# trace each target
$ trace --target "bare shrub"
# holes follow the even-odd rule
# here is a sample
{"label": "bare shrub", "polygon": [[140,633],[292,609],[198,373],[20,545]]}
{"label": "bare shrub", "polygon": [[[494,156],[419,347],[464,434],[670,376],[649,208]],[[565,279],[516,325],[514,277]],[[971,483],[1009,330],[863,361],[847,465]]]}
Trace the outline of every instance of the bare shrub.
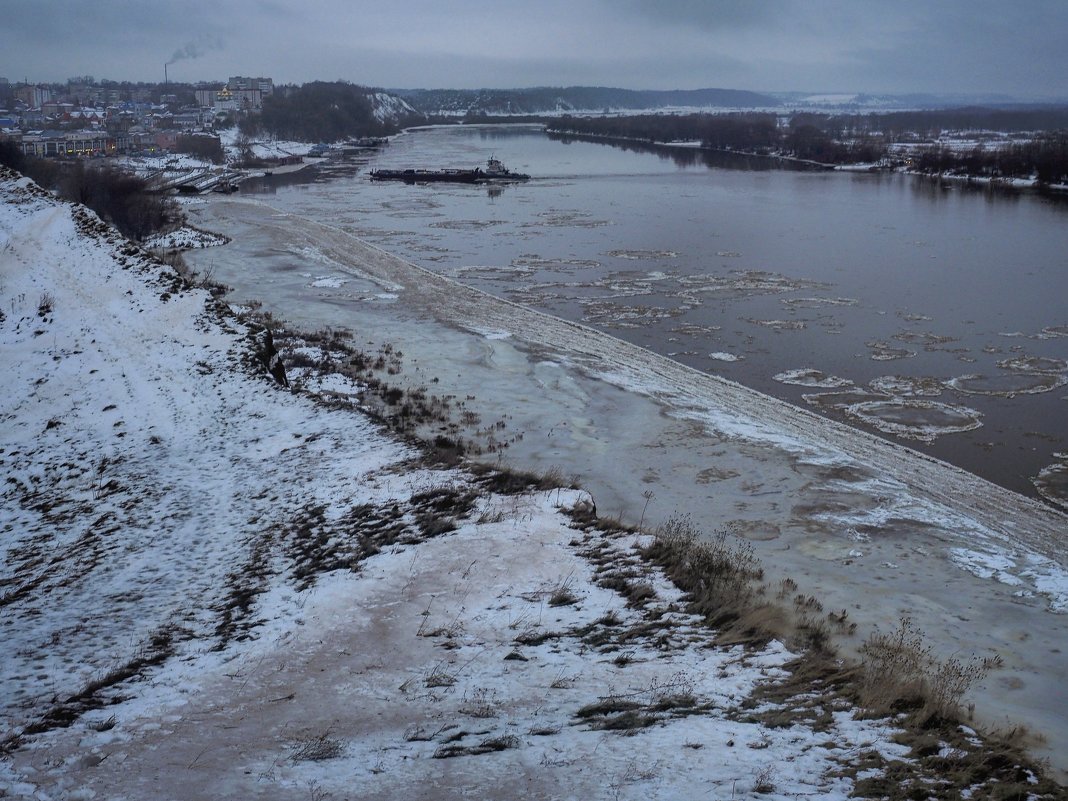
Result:
{"label": "bare shrub", "polygon": [[769,765],[758,772],[754,780],[753,790],[755,793],[764,794],[775,792],[774,775],[773,766]]}
{"label": "bare shrub", "polygon": [[934,657],[922,631],[914,628],[910,618],[904,616],[896,630],[887,634],[875,631],[861,647],[862,662],[861,697],[863,705],[875,713],[909,710],[919,711],[924,717],[935,716],[946,718],[957,717],[963,695],[990,670],[1000,666],[1002,660],[997,656],[984,658],[972,657],[966,661],[954,658],[941,661]]}
{"label": "bare shrub", "polygon": [[465,746],[458,744],[443,745],[434,752],[433,759],[443,759],[461,756],[480,755],[502,751],[519,747],[521,741],[515,735],[503,735],[484,739],[475,745]]}
{"label": "bare shrub", "polygon": [[116,723],[116,717],[112,715],[106,719],[95,721],[88,723],[88,727],[94,731],[101,732],[105,732],[115,727]]}
{"label": "bare shrub", "polygon": [[299,742],[292,755],[293,761],[323,761],[339,757],[344,752],[344,743],[339,740],[331,738],[327,732],[317,736]]}
{"label": "bare shrub", "polygon": [[465,693],[462,703],[459,709],[460,713],[477,718],[488,718],[495,717],[498,713],[499,702],[494,691],[488,688],[477,688],[469,695]]}
{"label": "bare shrub", "polygon": [[443,687],[448,687],[453,686],[457,680],[456,674],[450,672],[446,664],[443,662],[437,665],[425,675],[424,680],[426,688]]}

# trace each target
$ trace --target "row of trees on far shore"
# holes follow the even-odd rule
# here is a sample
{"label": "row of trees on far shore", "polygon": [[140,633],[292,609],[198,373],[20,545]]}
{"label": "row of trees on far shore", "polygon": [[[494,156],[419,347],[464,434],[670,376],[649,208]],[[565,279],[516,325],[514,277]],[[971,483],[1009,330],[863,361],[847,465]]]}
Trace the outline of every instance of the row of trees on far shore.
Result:
{"label": "row of trees on far shore", "polygon": [[[651,143],[698,142],[705,148],[786,157],[832,165],[879,162],[897,166],[906,165],[926,173],[955,173],[995,178],[1036,178],[1047,183],[1068,183],[1068,109],[1009,112],[971,109],[872,115],[836,115],[800,113],[784,118],[766,113],[562,117],[547,126],[551,133]],[[951,147],[936,140],[944,131],[959,130],[954,123],[983,123],[979,141],[967,147]],[[992,131],[1014,134],[1014,138],[989,136]]]}

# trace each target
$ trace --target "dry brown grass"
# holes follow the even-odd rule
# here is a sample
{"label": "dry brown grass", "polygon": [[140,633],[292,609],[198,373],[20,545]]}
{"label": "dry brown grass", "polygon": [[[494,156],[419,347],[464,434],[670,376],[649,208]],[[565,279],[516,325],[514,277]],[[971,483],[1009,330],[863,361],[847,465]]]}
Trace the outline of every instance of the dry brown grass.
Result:
{"label": "dry brown grass", "polygon": [[901,618],[898,628],[890,633],[873,633],[861,647],[862,663],[862,679],[860,687],[860,701],[873,715],[902,711],[912,711],[921,718],[959,719],[960,703],[970,688],[990,671],[1001,664],[1000,657],[938,660],[925,640],[923,632],[913,627],[910,618]]}
{"label": "dry brown grass", "polygon": [[668,577],[679,587],[689,594],[691,608],[713,626],[722,626],[736,621],[753,606],[757,597],[757,584],[763,577],[763,571],[749,544],[720,530],[707,539],[688,517],[674,516],[656,530],[653,543],[646,549],[644,555],[662,568]]}

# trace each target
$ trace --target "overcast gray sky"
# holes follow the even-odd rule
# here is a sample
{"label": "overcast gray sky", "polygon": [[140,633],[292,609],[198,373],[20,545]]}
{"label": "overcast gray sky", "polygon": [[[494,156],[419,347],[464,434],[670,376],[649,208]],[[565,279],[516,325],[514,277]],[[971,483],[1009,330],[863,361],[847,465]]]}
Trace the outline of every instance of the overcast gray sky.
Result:
{"label": "overcast gray sky", "polygon": [[264,75],[280,83],[343,79],[356,83],[395,88],[501,88],[553,85],[596,85],[661,89],[715,87],[774,91],[994,93],[1036,97],[1068,97],[1068,0],[764,0],[285,0],[0,0],[0,77],[52,82],[83,74],[116,80],[162,80],[166,61],[172,81],[224,80],[228,75]]}

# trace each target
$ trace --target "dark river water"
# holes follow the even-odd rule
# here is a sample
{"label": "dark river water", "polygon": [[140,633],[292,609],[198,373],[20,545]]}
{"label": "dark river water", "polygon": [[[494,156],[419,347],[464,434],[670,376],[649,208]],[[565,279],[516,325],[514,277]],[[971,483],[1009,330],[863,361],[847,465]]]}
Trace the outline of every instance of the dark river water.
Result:
{"label": "dark river water", "polygon": [[[271,193],[270,205],[336,226],[425,267],[500,296],[601,329],[684,363],[908,444],[1017,491],[1065,503],[1068,462],[1068,202],[1056,197],[976,188],[907,176],[789,169],[767,159],[716,156],[679,148],[650,150],[554,139],[531,127],[453,127],[410,131],[376,154],[327,164],[317,171],[247,183],[244,191]],[[528,183],[494,186],[370,182],[367,171],[379,167],[475,167],[491,156],[533,177]]]}

